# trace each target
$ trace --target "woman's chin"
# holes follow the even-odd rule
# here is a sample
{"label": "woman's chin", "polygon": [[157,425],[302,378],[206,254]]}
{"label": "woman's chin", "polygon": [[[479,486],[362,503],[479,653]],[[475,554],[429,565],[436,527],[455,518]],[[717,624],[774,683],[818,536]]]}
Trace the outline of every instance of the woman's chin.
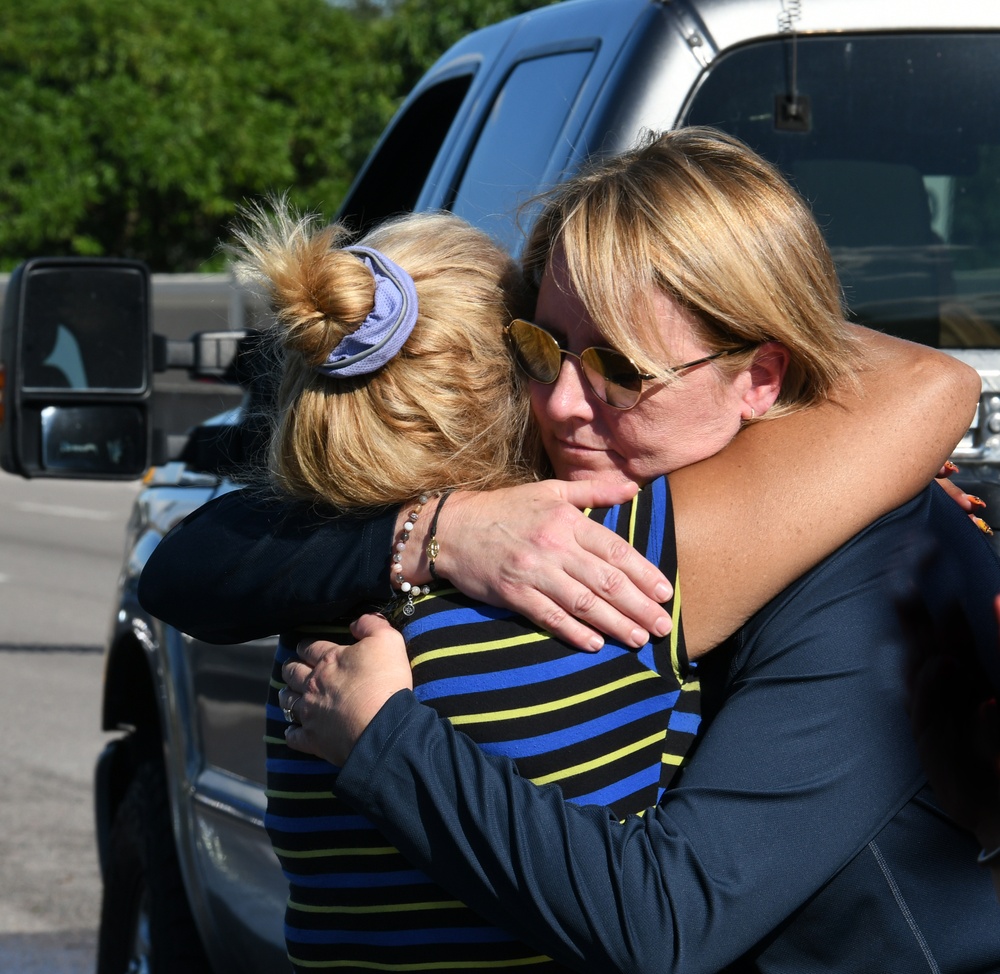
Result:
{"label": "woman's chin", "polygon": [[607,483],[633,482],[635,479],[622,470],[612,466],[592,467],[584,467],[573,465],[561,464],[554,467],[558,479],[571,482],[576,481],[588,480]]}

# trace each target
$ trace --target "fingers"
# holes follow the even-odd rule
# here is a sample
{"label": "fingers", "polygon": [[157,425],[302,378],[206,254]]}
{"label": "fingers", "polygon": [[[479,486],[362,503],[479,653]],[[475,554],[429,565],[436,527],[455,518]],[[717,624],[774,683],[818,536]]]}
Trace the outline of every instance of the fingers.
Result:
{"label": "fingers", "polygon": [[316,742],[314,736],[308,728],[295,724],[290,724],[285,730],[285,742],[291,749],[320,757],[325,757],[320,747]]}
{"label": "fingers", "polygon": [[633,608],[648,608],[649,602],[664,603],[673,596],[672,584],[660,570],[623,539],[597,522],[584,518],[579,523],[577,537],[580,545],[594,556],[594,560],[585,562],[594,591],[603,596],[627,613]]}
{"label": "fingers", "polygon": [[278,697],[278,702],[283,712],[286,721],[291,724],[301,723],[295,711],[295,707],[302,698],[300,694],[293,691],[286,687],[279,690]]}
{"label": "fingers", "polygon": [[942,477],[937,479],[938,484],[952,500],[956,503],[964,510],[968,512],[973,511],[973,499],[971,495],[967,495],[962,489],[951,480]]}
{"label": "fingers", "polygon": [[[485,494],[458,495],[446,511],[447,534],[438,558],[439,569],[467,594],[494,605],[509,606],[576,648],[594,650],[603,646],[602,632],[631,647],[644,646],[651,632],[661,636],[670,631],[670,620],[660,604],[672,596],[670,583],[658,569],[613,532],[586,517],[577,506],[603,506],[630,500],[638,489],[630,482],[595,483],[549,481]],[[519,511],[515,521],[510,518],[511,509]],[[486,550],[492,556],[483,563]]]}
{"label": "fingers", "polygon": [[327,652],[336,648],[339,644],[326,640],[305,637],[296,644],[296,651],[300,660],[311,667],[315,667]]}
{"label": "fingers", "polygon": [[604,644],[600,632],[626,645],[637,649],[649,641],[650,635],[663,636],[671,630],[671,619],[659,603],[649,598],[631,582],[622,570],[611,568],[604,560],[584,555],[562,576],[539,576],[537,589],[527,595],[523,613],[548,631],[582,649],[598,649]]}
{"label": "fingers", "polygon": [[316,667],[330,651],[339,649],[339,644],[324,640],[317,640],[306,636],[296,646],[297,657],[286,660],[282,667],[282,675],[287,687],[278,693],[279,703],[286,712],[295,710],[295,705],[309,690],[309,681]]}
{"label": "fingers", "polygon": [[949,459],[939,471],[936,480],[938,484],[960,508],[969,513],[970,520],[984,533],[990,536],[994,533],[991,527],[980,515],[986,507],[985,502],[977,496],[967,493],[949,479],[954,474],[959,472],[959,468]]}
{"label": "fingers", "polygon": [[380,613],[368,613],[361,616],[351,624],[350,629],[352,634],[356,639],[360,640],[369,636],[375,636],[393,628],[387,618]]}
{"label": "fingers", "polygon": [[583,480],[574,482],[562,481],[551,481],[547,483],[555,486],[558,496],[579,510],[606,507],[624,503],[632,499],[638,491],[638,486],[632,481],[608,481]]}
{"label": "fingers", "polygon": [[[600,632],[634,648],[644,645],[652,634],[660,637],[670,632],[671,620],[661,605],[673,595],[671,584],[661,571],[618,535],[573,507],[561,506],[546,522],[546,533],[537,533],[528,552],[541,565],[558,563],[561,571],[522,568],[514,577],[516,585],[525,582],[535,591],[511,599],[525,615],[554,634],[580,648],[595,649],[602,644]],[[612,485],[608,495],[594,493],[589,482],[573,483],[553,482],[575,502],[598,496],[605,498],[633,493],[632,484]],[[587,490],[574,496],[574,490],[582,485]]]}
{"label": "fingers", "polygon": [[621,538],[594,522],[587,520],[581,523],[579,540],[582,547],[591,552],[590,556],[576,559],[570,566],[569,570],[578,587],[566,594],[574,601],[560,603],[573,615],[593,627],[633,646],[643,645],[650,636],[664,636],[671,630],[671,619],[661,604],[673,597],[673,587],[660,570]]}

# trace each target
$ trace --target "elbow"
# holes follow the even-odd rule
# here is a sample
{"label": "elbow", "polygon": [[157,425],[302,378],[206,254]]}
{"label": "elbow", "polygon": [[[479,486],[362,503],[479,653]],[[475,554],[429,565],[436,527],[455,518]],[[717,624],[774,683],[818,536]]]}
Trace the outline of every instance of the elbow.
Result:
{"label": "elbow", "polygon": [[162,619],[169,614],[168,609],[170,602],[169,595],[164,593],[163,586],[159,584],[160,574],[147,562],[139,576],[136,592],[136,596],[142,608],[152,616]]}
{"label": "elbow", "polygon": [[952,358],[957,375],[955,381],[959,403],[960,414],[965,417],[963,434],[973,420],[977,410],[982,392],[982,378],[976,369],[956,359]]}
{"label": "elbow", "polygon": [[982,391],[982,380],[976,369],[945,353],[940,353],[913,377],[922,390],[923,408],[931,410],[931,415],[939,417],[939,427],[943,442],[941,446],[945,457],[951,453],[968,430],[977,412]]}
{"label": "elbow", "polygon": [[179,586],[179,577],[172,560],[161,557],[162,540],[141,568],[136,589],[136,598],[143,609],[152,616],[182,631],[189,631],[186,625],[190,620],[184,619],[185,607],[191,604],[190,592],[184,593]]}

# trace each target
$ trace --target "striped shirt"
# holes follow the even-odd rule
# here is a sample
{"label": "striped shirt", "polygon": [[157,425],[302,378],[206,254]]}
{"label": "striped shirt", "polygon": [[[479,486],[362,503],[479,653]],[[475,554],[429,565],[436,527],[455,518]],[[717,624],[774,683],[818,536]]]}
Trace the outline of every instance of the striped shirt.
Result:
{"label": "striped shirt", "polygon": [[[521,774],[539,784],[558,785],[569,802],[609,805],[622,819],[656,804],[689,749],[699,726],[698,685],[684,653],[669,494],[661,480],[646,487],[631,504],[595,514],[675,580],[672,634],[635,651],[610,642],[596,654],[574,651],[513,613],[480,604],[452,589],[440,589],[416,602],[416,613],[401,624],[413,671],[414,693],[489,752],[514,757]],[[288,954],[295,970],[465,972],[522,968],[545,972],[563,969],[548,958],[484,921],[409,864],[374,827],[335,798],[337,768],[284,745],[284,719],[276,696],[282,687],[281,664],[294,653],[295,639],[279,643],[267,704],[267,831],[291,888],[284,923]],[[351,640],[345,626],[324,629],[336,642]]]}

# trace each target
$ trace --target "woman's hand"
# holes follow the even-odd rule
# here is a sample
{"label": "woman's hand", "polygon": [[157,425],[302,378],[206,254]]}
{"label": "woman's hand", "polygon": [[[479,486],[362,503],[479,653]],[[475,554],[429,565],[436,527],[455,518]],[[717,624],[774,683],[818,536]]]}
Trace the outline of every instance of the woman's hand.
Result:
{"label": "woman's hand", "polygon": [[296,721],[286,729],[286,741],[291,748],[319,756],[337,766],[342,765],[365,728],[386,701],[398,690],[412,688],[412,676],[402,636],[381,615],[367,614],[352,623],[351,631],[358,641],[350,646],[320,640],[299,642],[297,649],[299,659],[286,661],[282,670],[287,686],[279,695],[281,705]]}
{"label": "woman's hand", "polygon": [[949,459],[942,467],[935,478],[938,484],[961,508],[969,513],[970,520],[982,531],[988,535],[993,535],[992,528],[979,516],[986,507],[985,502],[978,497],[967,493],[950,479],[955,474],[959,472],[959,468]]}
{"label": "woman's hand", "polygon": [[[443,510],[435,533],[441,548],[435,562],[436,571],[464,593],[492,605],[514,609],[559,638],[581,649],[598,650],[603,644],[601,632],[635,648],[644,645],[650,634],[666,635],[672,623],[661,604],[672,596],[671,584],[659,570],[613,532],[586,518],[581,509],[625,503],[635,495],[636,485],[625,482],[544,482],[480,493],[460,492],[452,496]],[[426,544],[430,517],[424,514],[413,537],[422,552]],[[429,578],[425,560],[415,570],[414,579]]]}

